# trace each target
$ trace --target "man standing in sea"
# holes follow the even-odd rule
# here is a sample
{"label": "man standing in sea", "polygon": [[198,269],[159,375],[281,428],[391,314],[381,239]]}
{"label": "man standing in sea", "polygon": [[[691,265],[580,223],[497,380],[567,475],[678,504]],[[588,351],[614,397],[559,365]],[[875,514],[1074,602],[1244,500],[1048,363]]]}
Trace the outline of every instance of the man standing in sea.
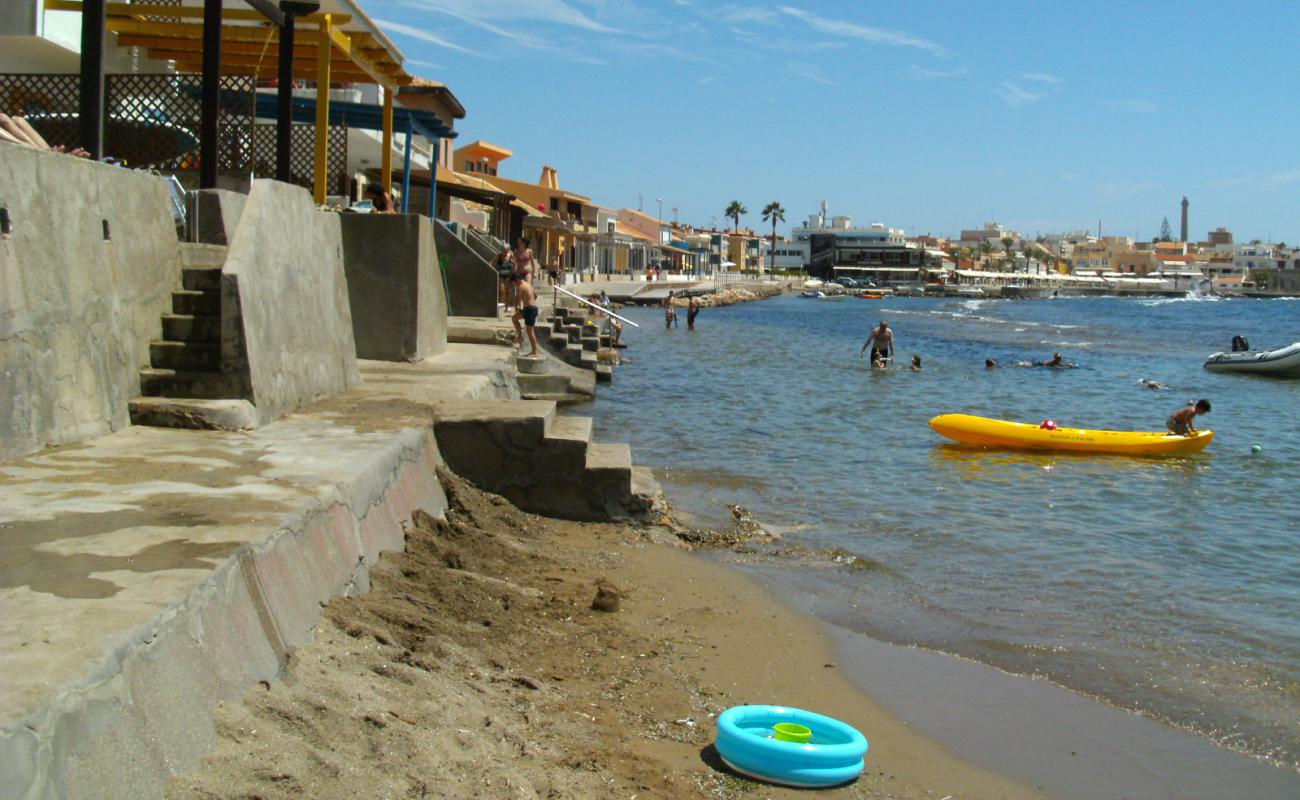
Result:
{"label": "man standing in sea", "polygon": [[867,340],[862,347],[859,354],[860,358],[864,355],[869,345],[872,345],[872,354],[871,359],[874,364],[877,360],[888,363],[894,353],[894,336],[892,331],[885,320],[881,320],[878,326],[872,330]]}

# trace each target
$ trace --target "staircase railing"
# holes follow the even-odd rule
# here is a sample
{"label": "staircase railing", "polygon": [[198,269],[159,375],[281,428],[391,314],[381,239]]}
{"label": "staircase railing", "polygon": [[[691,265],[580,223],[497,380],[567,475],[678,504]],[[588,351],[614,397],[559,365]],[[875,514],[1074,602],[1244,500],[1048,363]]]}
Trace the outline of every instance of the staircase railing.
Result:
{"label": "staircase railing", "polygon": [[[554,292],[565,295],[593,308],[602,313],[638,328],[639,324],[597,304],[591,302],[583,298],[579,295],[557,286],[552,286]],[[554,304],[559,305],[556,301]]]}

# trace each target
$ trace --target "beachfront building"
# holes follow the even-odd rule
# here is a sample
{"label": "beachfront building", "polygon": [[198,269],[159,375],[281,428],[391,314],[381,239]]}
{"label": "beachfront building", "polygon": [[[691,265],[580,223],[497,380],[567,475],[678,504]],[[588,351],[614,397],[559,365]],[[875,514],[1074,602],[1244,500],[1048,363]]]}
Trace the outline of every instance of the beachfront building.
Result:
{"label": "beachfront building", "polygon": [[544,165],[538,183],[528,183],[485,172],[474,174],[501,190],[513,195],[530,208],[540,212],[524,219],[524,235],[529,239],[531,248],[541,264],[548,268],[553,265],[563,270],[576,273],[594,272],[596,267],[596,237],[598,233],[598,207],[589,197],[560,189],[557,169]]}
{"label": "beachfront building", "polygon": [[964,246],[978,247],[982,244],[988,244],[992,249],[1001,251],[1007,249],[1003,241],[1005,238],[1013,240],[1012,248],[1021,240],[1020,234],[1007,228],[996,222],[986,222],[982,228],[961,230],[960,243]]}
{"label": "beachfront building", "polygon": [[598,208],[595,264],[597,273],[607,275],[635,275],[644,274],[647,268],[655,263],[658,258],[658,242],[648,234],[623,224],[620,220],[620,212],[602,207]]}
{"label": "beachfront building", "polygon": [[808,264],[809,250],[808,241],[800,242],[782,239],[777,241],[773,249],[774,268],[780,270],[804,270]]}
{"label": "beachfront building", "polygon": [[792,239],[808,246],[807,269],[809,273],[821,277],[835,276],[861,278],[876,282],[915,281],[921,279],[926,256],[924,248],[914,242],[909,242],[903,230],[889,228],[877,222],[867,227],[855,227],[849,216],[836,216],[827,221],[823,206],[823,212],[810,217],[807,224],[794,228],[791,233]]}

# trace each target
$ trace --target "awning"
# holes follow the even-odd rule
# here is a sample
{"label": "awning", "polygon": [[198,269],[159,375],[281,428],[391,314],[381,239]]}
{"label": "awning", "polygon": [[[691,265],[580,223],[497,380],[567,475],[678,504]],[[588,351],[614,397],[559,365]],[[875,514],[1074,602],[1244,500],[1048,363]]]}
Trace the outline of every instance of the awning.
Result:
{"label": "awning", "polygon": [[[384,106],[336,100],[331,100],[328,105],[330,124],[372,131],[384,131]],[[437,138],[455,138],[458,134],[447,126],[437,114],[429,111],[419,111],[395,105],[393,109],[394,131],[405,131],[409,120],[412,130],[417,134],[431,140]],[[314,124],[316,118],[316,98],[294,96],[292,100],[292,114],[294,122]],[[256,92],[256,117],[275,119],[277,113],[277,98],[275,94]]]}

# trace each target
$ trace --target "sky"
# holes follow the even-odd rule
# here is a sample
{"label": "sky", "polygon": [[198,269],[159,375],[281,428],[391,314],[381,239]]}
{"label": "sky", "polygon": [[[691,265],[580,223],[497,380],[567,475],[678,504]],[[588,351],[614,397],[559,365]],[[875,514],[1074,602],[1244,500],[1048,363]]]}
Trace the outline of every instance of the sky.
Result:
{"label": "sky", "polygon": [[506,177],[536,182],[543,163],[557,168],[561,186],[611,208],[637,207],[691,224],[727,226],[722,210],[734,199],[750,209],[740,224],[767,231],[760,210],[773,200],[785,207],[784,232],[828,202],[830,213],[919,233],[950,236],[995,220],[1026,235],[1086,229],[1150,240],[1166,216],[1177,237],[1182,196],[1190,199],[1190,238],[1197,241],[1218,225],[1231,229],[1238,240],[1300,241],[1300,2],[1093,2],[1089,3],[821,2],[726,3],[703,0],[362,0],[364,6],[405,53],[408,72],[447,82],[469,112],[457,125],[462,144],[481,138],[514,151],[500,171]]}

